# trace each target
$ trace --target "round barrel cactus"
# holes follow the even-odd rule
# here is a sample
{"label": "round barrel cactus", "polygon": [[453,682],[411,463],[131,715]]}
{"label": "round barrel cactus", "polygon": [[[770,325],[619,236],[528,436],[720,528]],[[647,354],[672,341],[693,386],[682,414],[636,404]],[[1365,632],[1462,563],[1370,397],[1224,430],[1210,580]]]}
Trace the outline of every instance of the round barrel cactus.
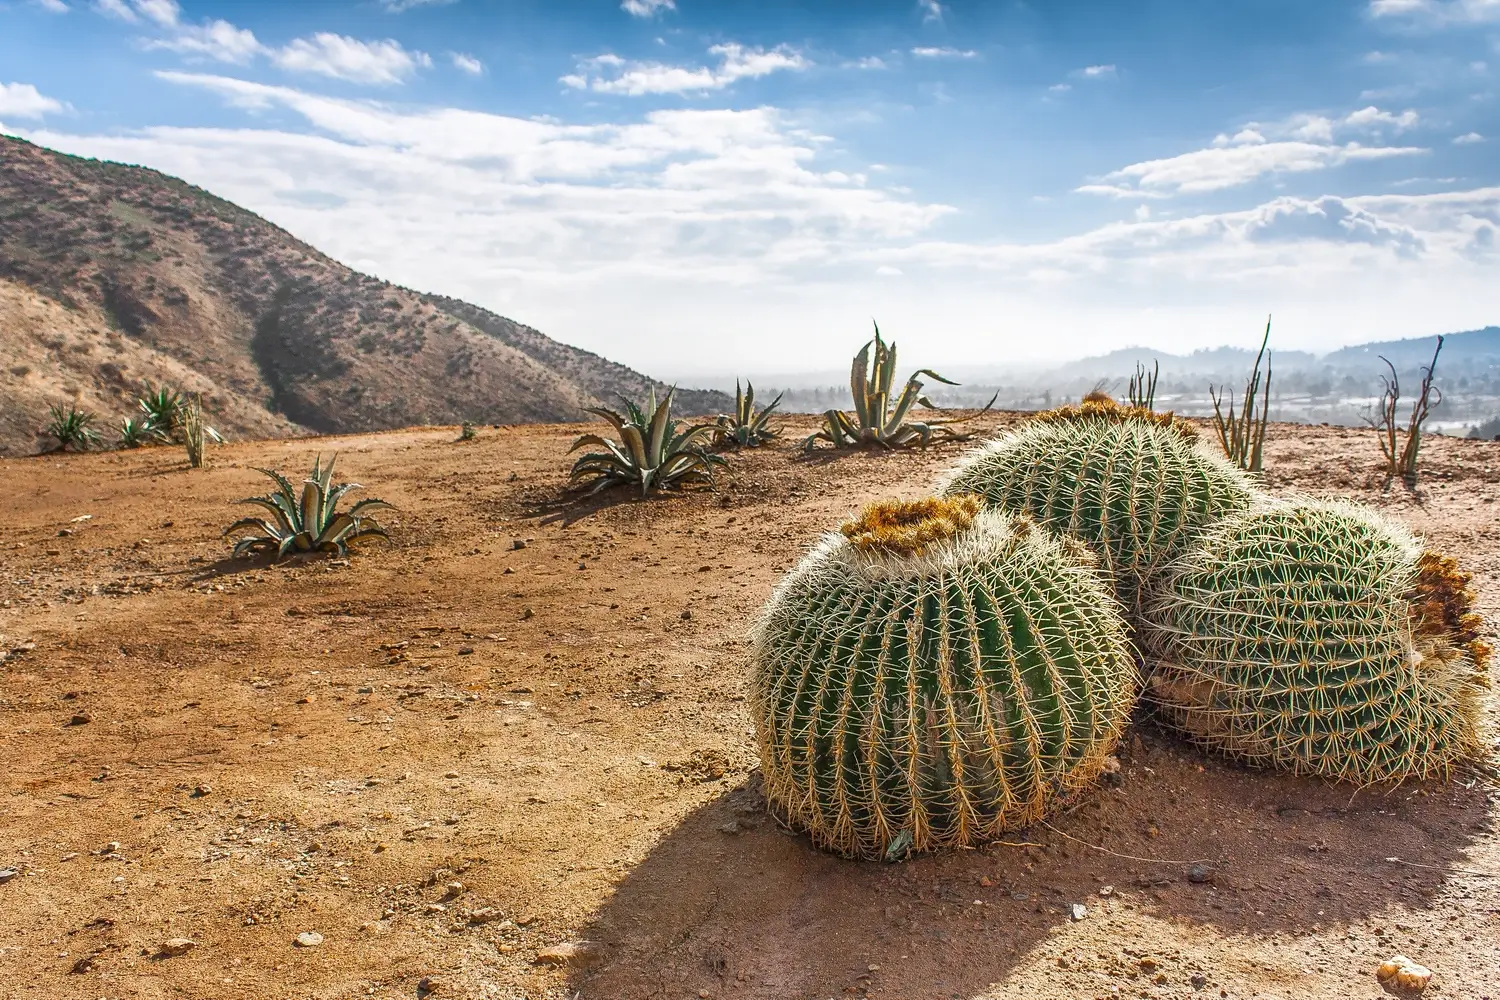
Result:
{"label": "round barrel cactus", "polygon": [[1131,708],[1136,689],[1133,655],[1119,609],[1083,546],[1054,537],[1025,519],[985,509],[974,496],[875,504],[824,540],[778,585],[753,632],[753,705],[769,803],[776,813],[819,845],[850,857],[875,858],[983,842],[1044,817],[1055,804],[1099,778]]}
{"label": "round barrel cactus", "polygon": [[971,452],[943,482],[943,494],[978,494],[989,505],[1030,516],[1049,529],[1074,537],[1095,549],[1121,600],[1135,613],[1156,574],[1204,527],[1221,517],[1249,507],[1256,492],[1251,478],[1219,457],[1199,449],[1193,425],[1171,415],[1116,404],[1106,398],[1043,413],[1018,429]]}
{"label": "round barrel cactus", "polygon": [[1147,607],[1141,637],[1153,669],[1148,690],[1171,721],[1195,739],[1255,764],[1361,782],[1447,774],[1455,764],[1479,752],[1478,698],[1491,650],[1482,639],[1467,576],[1450,559],[1427,551],[1407,530],[1352,502],[1268,501],[1223,521],[1180,557]]}

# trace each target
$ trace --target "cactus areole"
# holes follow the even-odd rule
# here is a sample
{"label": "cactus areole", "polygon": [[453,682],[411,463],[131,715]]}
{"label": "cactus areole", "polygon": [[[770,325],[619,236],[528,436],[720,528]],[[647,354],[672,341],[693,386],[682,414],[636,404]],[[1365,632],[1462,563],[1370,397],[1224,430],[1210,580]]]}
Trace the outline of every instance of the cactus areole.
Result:
{"label": "cactus areole", "polygon": [[896,859],[907,852],[978,844],[1034,822],[1099,777],[1125,722],[1135,690],[1133,659],[1120,610],[1081,546],[1055,538],[1023,518],[983,509],[976,497],[876,503],[820,543],[777,587],[753,633],[753,703],[769,804],[785,823],[808,833],[817,845],[850,857]]}

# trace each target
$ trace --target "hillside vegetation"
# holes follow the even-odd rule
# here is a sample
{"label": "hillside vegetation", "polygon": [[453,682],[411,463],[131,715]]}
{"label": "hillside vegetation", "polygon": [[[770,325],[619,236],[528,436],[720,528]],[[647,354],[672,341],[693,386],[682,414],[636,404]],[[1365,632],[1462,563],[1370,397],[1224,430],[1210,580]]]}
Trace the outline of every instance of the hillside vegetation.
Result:
{"label": "hillside vegetation", "polygon": [[[59,154],[18,139],[0,137],[0,454],[24,454],[37,449],[36,428],[50,403],[72,399],[112,420],[128,412],[143,382],[165,380],[201,394],[217,427],[237,437],[365,431],[424,424],[509,423],[578,420],[581,408],[664,387],[639,373],[465,302],[415,292],[349,269],[247,210],[157,171]],[[718,392],[678,391],[679,407],[692,414],[725,409],[730,401]]]}

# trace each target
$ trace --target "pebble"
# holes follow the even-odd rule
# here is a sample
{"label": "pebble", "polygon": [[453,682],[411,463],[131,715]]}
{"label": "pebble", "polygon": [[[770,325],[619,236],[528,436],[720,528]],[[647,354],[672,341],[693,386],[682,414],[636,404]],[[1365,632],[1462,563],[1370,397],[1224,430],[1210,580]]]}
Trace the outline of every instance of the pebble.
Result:
{"label": "pebble", "polygon": [[512,540],[512,550],[522,550],[526,548],[528,544],[526,540],[518,538]]}
{"label": "pebble", "polygon": [[317,932],[309,931],[300,933],[297,935],[294,942],[297,947],[306,948],[316,947],[324,942],[324,936]]}
{"label": "pebble", "polygon": [[193,788],[190,794],[192,798],[201,798],[209,795],[213,791],[212,786],[205,784],[199,784]]}
{"label": "pebble", "polygon": [[1186,874],[1189,881],[1193,883],[1205,883],[1212,880],[1213,874],[1211,867],[1201,863],[1195,863],[1188,868]]}
{"label": "pebble", "polygon": [[1425,991],[1433,975],[1432,971],[1400,953],[1383,962],[1378,968],[1375,974],[1378,981],[1383,985],[1414,994],[1420,994]]}
{"label": "pebble", "polygon": [[166,956],[175,957],[184,955],[197,947],[197,942],[187,938],[172,938],[167,940],[161,945],[160,953]]}
{"label": "pebble", "polygon": [[535,960],[535,964],[557,966],[582,967],[594,964],[603,958],[604,950],[602,945],[589,941],[563,943],[541,950]]}
{"label": "pebble", "polygon": [[71,726],[77,726],[89,724],[93,721],[92,715],[82,711],[71,716],[66,725]]}
{"label": "pebble", "polygon": [[469,924],[486,924],[500,919],[502,915],[499,911],[491,907],[483,907],[464,912],[465,916]]}
{"label": "pebble", "polygon": [[1088,915],[1088,911],[1085,905],[1078,903],[1071,904],[1070,912],[1071,918],[1075,922],[1084,920]]}

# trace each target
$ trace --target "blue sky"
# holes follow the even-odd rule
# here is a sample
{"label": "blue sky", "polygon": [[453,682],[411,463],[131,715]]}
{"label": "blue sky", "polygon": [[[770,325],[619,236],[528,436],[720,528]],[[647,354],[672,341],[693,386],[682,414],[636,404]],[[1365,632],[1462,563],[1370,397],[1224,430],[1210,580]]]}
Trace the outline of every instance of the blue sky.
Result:
{"label": "blue sky", "polygon": [[1056,0],[1052,2],[676,0],[0,0],[0,130],[70,152],[156,166],[249,207],[350,265],[417,288],[457,295],[624,362],[666,375],[829,368],[845,362],[875,316],[915,363],[991,365],[1060,359],[1143,342],[1169,351],[1254,341],[1265,313],[1275,313],[1279,346],[1319,350],[1369,338],[1422,335],[1500,322],[1500,0]]}

